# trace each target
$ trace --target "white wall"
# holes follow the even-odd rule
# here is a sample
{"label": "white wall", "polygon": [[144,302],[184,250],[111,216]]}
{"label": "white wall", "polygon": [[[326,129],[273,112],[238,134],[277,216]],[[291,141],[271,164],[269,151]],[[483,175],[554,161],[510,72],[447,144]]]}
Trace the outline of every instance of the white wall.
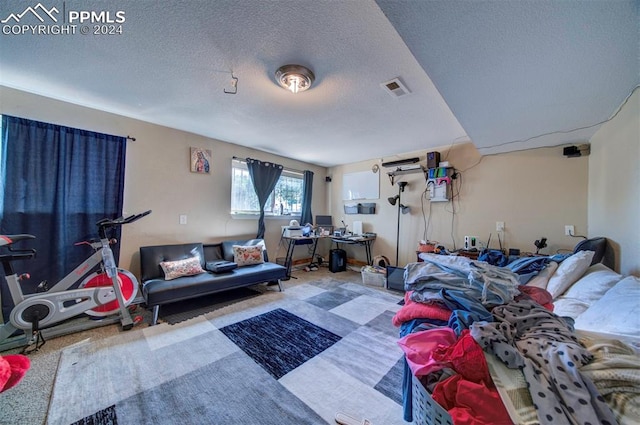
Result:
{"label": "white wall", "polygon": [[640,276],[640,90],[637,90],[615,118],[601,127],[591,140],[591,155],[589,156],[588,231],[590,237],[605,236],[612,242],[616,256],[617,269],[622,273]]}
{"label": "white wall", "polygon": [[[411,207],[411,214],[401,215],[399,258],[400,266],[416,260],[416,249],[421,238],[436,241],[450,250],[462,247],[465,234],[476,236],[485,244],[492,233],[490,247],[499,248],[496,221],[505,222],[505,232],[501,237],[504,248],[517,248],[524,252],[536,252],[534,241],[543,237],[548,237],[548,247],[540,252],[549,254],[572,249],[579,240],[564,235],[564,224],[574,225],[577,234],[587,234],[587,158],[567,158],[562,155],[562,147],[546,148],[481,157],[473,145],[463,144],[435,149],[441,153],[441,160],[447,160],[459,171],[460,177],[454,181],[457,195],[454,202],[430,203],[424,195],[426,183],[422,173],[402,175],[395,180],[409,183],[401,198],[402,203]],[[392,185],[386,173],[394,169],[380,168],[380,198],[376,200],[378,211],[375,215],[345,215],[342,209],[344,202],[341,195],[342,174],[368,170],[378,161],[369,161],[331,168],[328,173],[332,176],[328,197],[331,201],[331,211],[334,217],[344,217],[349,226],[353,220],[363,220],[365,231],[377,232],[378,237],[373,247],[374,255],[385,255],[395,264],[397,208],[388,203],[387,198],[398,194],[398,184]],[[425,151],[403,155],[404,158],[418,156],[425,165]],[[352,255],[361,258],[363,253],[353,250]],[[400,158],[383,158],[386,163]]]}
{"label": "white wall", "polygon": [[[415,260],[415,252],[419,239],[436,240],[450,249],[461,247],[464,235],[475,235],[485,242],[492,232],[491,247],[499,247],[494,222],[505,221],[503,247],[535,252],[534,240],[548,237],[548,247],[543,253],[572,249],[578,240],[564,235],[564,224],[574,225],[577,234],[608,237],[616,246],[620,272],[638,274],[640,270],[640,203],[638,162],[640,158],[639,97],[637,92],[615,119],[602,127],[591,141],[590,157],[567,158],[562,155],[562,147],[547,148],[481,157],[471,144],[435,149],[461,173],[459,195],[454,202],[431,204],[421,196],[426,188],[423,174],[409,174],[397,179],[409,182],[401,201],[412,208],[411,214],[401,216],[399,257],[401,266]],[[134,136],[138,141],[129,143],[125,187],[125,210],[130,213],[152,209],[152,215],[123,229],[121,265],[138,272],[138,246],[196,241],[213,242],[230,237],[255,235],[256,220],[233,220],[229,213],[231,156],[252,157],[276,162],[295,169],[311,169],[315,173],[313,215],[330,213],[338,225],[343,217],[351,228],[354,220],[363,221],[365,231],[377,232],[378,238],[373,245],[373,255],[384,255],[395,263],[397,209],[386,201],[399,192],[396,184],[392,186],[384,168],[379,170],[380,198],[372,201],[378,205],[375,215],[347,215],[343,213],[342,174],[369,170],[381,160],[367,161],[326,169],[188,133],[49,99],[0,86],[0,113],[12,115],[113,134]],[[211,175],[191,174],[188,169],[190,145],[211,149],[213,154]],[[285,255],[279,244],[280,225],[288,223],[288,219],[267,220],[267,247],[272,258]],[[364,250],[351,248],[350,256],[364,260]],[[426,151],[406,154],[401,157],[419,156],[423,165]],[[178,225],[179,214],[188,214],[188,225]],[[325,175],[333,177],[331,182],[325,183]],[[323,245],[320,252],[327,252],[328,244]],[[383,160],[397,160],[400,156]],[[430,231],[425,235],[426,223]]]}
{"label": "white wall", "polygon": [[[314,172],[312,213],[326,214],[325,187],[326,168],[312,165],[185,132],[38,96],[0,86],[0,113],[121,136],[130,135],[137,139],[128,143],[125,176],[124,210],[127,215],[152,209],[151,215],[135,223],[123,227],[120,265],[139,275],[139,246],[193,242],[211,243],[234,237],[254,237],[257,230],[257,219],[233,219],[230,214],[231,170],[231,157],[249,157],[278,163],[297,170],[309,169]],[[267,219],[265,239],[271,260],[286,253],[279,245],[281,225],[289,223],[290,217]],[[212,150],[211,173],[207,175],[191,173],[189,167],[190,149],[193,146]],[[179,225],[180,214],[187,214],[187,225]]]}

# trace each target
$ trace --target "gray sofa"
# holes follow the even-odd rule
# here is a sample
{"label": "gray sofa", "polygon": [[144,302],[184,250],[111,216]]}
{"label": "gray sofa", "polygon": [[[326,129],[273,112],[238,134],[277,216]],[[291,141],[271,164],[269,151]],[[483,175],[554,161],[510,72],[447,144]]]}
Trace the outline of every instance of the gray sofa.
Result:
{"label": "gray sofa", "polygon": [[201,265],[204,270],[207,262],[219,260],[234,261],[233,245],[256,245],[264,242],[262,239],[232,240],[214,244],[191,243],[171,245],[145,246],[140,248],[142,294],[148,307],[153,307],[153,317],[151,325],[156,325],[160,306],[166,304],[241,287],[249,286],[261,283],[276,283],[282,292],[281,280],[286,279],[287,269],[279,264],[269,262],[265,249],[263,253],[265,263],[242,266],[224,273],[214,273],[207,271],[198,275],[178,277],[172,280],[166,280],[160,263],[164,261],[173,261],[185,259],[198,255],[201,261]]}

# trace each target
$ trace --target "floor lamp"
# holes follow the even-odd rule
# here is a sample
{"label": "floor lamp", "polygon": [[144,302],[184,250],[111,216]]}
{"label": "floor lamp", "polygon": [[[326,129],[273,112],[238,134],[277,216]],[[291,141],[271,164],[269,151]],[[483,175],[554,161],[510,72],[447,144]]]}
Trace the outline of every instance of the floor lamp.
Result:
{"label": "floor lamp", "polygon": [[395,206],[397,204],[398,208],[397,217],[397,229],[396,252],[396,259],[395,264],[398,268],[399,244],[400,222],[400,214],[406,214],[410,212],[410,207],[404,205],[400,202],[401,194],[404,190],[408,183],[406,182],[398,182],[399,190],[398,194],[393,197],[389,197],[388,200],[390,204]]}

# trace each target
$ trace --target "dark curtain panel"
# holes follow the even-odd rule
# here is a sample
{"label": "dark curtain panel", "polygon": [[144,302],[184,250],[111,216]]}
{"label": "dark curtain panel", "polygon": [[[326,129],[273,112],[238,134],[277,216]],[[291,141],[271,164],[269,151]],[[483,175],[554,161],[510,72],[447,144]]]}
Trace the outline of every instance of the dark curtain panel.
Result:
{"label": "dark curtain panel", "polygon": [[264,220],[264,207],[270,195],[273,191],[279,179],[283,169],[281,165],[248,158],[246,160],[248,170],[252,180],[253,184],[260,206],[260,214],[258,222],[258,229],[256,238],[264,238],[265,229]]}
{"label": "dark curtain panel", "polygon": [[313,178],[314,174],[312,171],[306,170],[305,169],[303,179],[303,191],[302,200],[301,217],[300,224],[303,225],[308,223],[313,224],[313,219],[311,207],[312,199]]}
{"label": "dark curtain panel", "polygon": [[[20,242],[17,246],[37,249],[36,259],[14,262],[17,273],[28,272],[32,278],[24,282],[23,291],[27,293],[34,292],[35,288],[42,280],[47,280],[51,286],[71,271],[94,251],[87,245],[74,246],[74,243],[98,237],[96,222],[105,217],[116,218],[122,215],[126,145],[126,138],[108,135],[3,115],[0,154],[0,234],[28,233],[36,236],[36,240]],[[2,290],[3,309],[12,304],[7,291]],[[117,262],[120,246],[114,245],[113,250]],[[111,236],[119,239],[119,228]]]}

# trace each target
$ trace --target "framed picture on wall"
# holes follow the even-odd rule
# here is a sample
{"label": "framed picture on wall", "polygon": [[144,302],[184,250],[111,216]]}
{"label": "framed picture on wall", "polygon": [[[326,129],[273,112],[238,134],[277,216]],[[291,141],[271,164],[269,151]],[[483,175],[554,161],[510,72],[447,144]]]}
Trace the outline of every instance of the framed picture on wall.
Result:
{"label": "framed picture on wall", "polygon": [[195,173],[207,174],[210,172],[211,150],[194,147],[191,147],[190,163],[191,171]]}

